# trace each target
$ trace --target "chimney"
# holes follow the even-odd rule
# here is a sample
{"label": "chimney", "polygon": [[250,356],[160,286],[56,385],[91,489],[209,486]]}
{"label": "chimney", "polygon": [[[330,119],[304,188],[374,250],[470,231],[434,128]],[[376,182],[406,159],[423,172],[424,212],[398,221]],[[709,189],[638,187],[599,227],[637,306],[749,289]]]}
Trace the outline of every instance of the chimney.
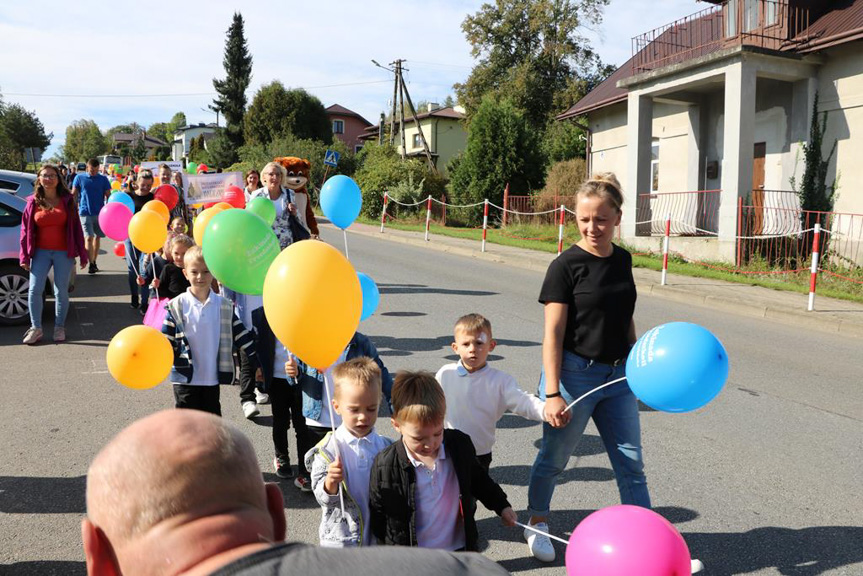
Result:
{"label": "chimney", "polygon": [[439,103],[428,103],[427,107],[427,111],[430,113],[440,108],[440,107]]}

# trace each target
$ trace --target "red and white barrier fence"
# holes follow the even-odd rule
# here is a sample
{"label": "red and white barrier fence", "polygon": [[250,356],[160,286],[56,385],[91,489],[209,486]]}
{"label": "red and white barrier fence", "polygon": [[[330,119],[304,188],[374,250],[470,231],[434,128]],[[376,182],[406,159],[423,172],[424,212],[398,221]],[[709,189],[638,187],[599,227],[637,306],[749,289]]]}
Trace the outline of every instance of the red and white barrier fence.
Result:
{"label": "red and white barrier fence", "polygon": [[814,235],[811,265],[810,287],[807,311],[814,311],[814,303],[817,277],[819,266],[819,252],[821,227],[820,223],[815,223],[814,228]]}

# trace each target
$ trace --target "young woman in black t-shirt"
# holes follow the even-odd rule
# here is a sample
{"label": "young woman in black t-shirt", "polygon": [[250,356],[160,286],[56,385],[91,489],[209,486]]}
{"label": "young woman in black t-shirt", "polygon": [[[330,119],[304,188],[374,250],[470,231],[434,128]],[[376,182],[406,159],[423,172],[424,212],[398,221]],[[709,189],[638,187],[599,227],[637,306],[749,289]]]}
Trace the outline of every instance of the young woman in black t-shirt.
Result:
{"label": "young woman in black t-shirt", "polygon": [[[625,359],[636,339],[633,318],[636,294],[630,253],[612,243],[615,228],[620,222],[623,198],[618,181],[613,174],[603,174],[583,184],[577,195],[577,224],[582,238],[551,263],[538,300],[544,304],[543,374],[539,393],[546,403],[542,443],[531,472],[528,501],[531,523],[548,532],[547,518],[556,481],[578,444],[588,420],[592,417],[612,463],[622,503],[650,508],[650,502],[642,461],[638,402],[624,380],[583,399],[569,412],[563,413],[565,407],[583,394],[601,385],[624,376]],[[532,554],[542,561],[551,562],[556,554],[548,538],[526,530],[525,535]]]}

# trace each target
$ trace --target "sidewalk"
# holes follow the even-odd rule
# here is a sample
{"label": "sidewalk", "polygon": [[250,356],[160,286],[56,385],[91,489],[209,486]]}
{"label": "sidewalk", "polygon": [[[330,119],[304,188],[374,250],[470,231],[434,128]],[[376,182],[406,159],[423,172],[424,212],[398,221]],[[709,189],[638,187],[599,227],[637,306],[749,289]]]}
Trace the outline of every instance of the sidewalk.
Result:
{"label": "sidewalk", "polygon": [[[852,337],[863,338],[863,304],[818,296],[816,291],[815,312],[806,311],[808,296],[802,293],[779,291],[762,287],[710,279],[669,274],[667,286],[660,286],[660,272],[635,267],[633,272],[639,294],[663,298],[689,304],[704,306],[737,314],[768,319],[784,323]],[[404,231],[388,228],[382,234],[379,227],[355,223],[349,229],[350,233],[412,245],[545,273],[550,262],[555,258],[554,254],[488,243],[484,254],[479,242],[431,234],[429,242],[424,241],[424,233]]]}

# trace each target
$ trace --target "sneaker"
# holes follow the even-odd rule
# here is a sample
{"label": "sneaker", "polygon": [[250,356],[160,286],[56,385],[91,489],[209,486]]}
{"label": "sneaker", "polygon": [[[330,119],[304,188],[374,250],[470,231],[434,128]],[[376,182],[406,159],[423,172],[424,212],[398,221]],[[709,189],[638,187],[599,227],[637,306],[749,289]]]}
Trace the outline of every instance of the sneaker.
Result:
{"label": "sneaker", "polygon": [[264,393],[257,389],[255,389],[256,404],[268,404],[270,401],[268,394]]}
{"label": "sneaker", "polygon": [[95,264],[91,262],[89,265],[88,272],[90,274],[95,274],[98,270]]}
{"label": "sneaker", "polygon": [[260,414],[260,412],[257,407],[256,403],[251,401],[247,401],[242,403],[242,407],[244,415],[247,419],[251,419]]}
{"label": "sneaker", "polygon": [[696,559],[692,559],[691,562],[691,573],[694,574],[698,573],[704,570],[704,566],[702,562],[700,560]]}
{"label": "sneaker", "polygon": [[276,475],[280,478],[285,478],[283,479],[291,478],[294,476],[292,468],[290,464],[289,460],[277,457],[274,457],[273,463]]}
{"label": "sneaker", "polygon": [[53,333],[53,342],[64,342],[66,339],[65,327],[55,327]]}
{"label": "sneaker", "polygon": [[27,331],[24,336],[23,343],[27,345],[34,345],[42,339],[43,333],[42,329],[38,328],[30,327]]}
{"label": "sneaker", "polygon": [[298,488],[303,492],[311,492],[312,490],[311,482],[310,478],[303,476],[298,476],[294,481],[294,485]]}
{"label": "sneaker", "polygon": [[[523,535],[528,544],[530,552],[534,557],[543,562],[551,562],[555,560],[556,552],[549,537],[530,530],[525,529]],[[530,525],[543,532],[548,533],[548,527],[547,523],[540,523]]]}
{"label": "sneaker", "polygon": [[133,301],[131,302],[130,303],[130,308],[135,309],[133,310],[138,310],[139,306],[139,302],[137,301]]}

